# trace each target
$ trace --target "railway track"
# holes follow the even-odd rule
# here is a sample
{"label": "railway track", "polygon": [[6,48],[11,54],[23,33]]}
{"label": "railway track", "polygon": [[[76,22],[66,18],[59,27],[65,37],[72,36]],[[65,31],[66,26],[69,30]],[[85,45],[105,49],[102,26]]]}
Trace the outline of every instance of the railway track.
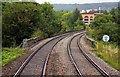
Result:
{"label": "railway track", "polygon": [[71,33],[67,33],[56,37],[51,40],[50,40],[44,44],[37,50],[36,50],[29,56],[28,57],[23,63],[21,66],[14,75],[13,77],[28,76],[41,76],[41,77],[45,76],[46,68],[47,63],[51,52],[53,48],[58,42],[64,38],[69,35],[71,35],[77,32],[69,32]]}
{"label": "railway track", "polygon": [[68,48],[68,53],[71,61],[75,68],[78,73],[78,76],[80,77],[89,76],[87,77],[95,75],[102,77],[109,77],[109,76],[101,67],[96,64],[98,63],[94,63],[96,62],[92,60],[84,51],[80,45],[80,38],[85,34],[83,33],[76,35],[72,37],[68,43],[67,50]]}
{"label": "railway track", "polygon": [[71,52],[71,48],[70,47],[72,39],[77,36],[81,34],[79,34],[74,36],[73,36],[68,43],[67,47],[68,53],[70,57],[70,59],[75,68],[77,72],[79,77],[82,77],[82,74],[78,67],[77,63],[75,61]]}

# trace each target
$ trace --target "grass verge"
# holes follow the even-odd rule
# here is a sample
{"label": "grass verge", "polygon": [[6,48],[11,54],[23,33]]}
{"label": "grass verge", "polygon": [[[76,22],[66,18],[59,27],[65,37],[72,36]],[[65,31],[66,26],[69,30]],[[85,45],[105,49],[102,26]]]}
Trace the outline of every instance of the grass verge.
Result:
{"label": "grass verge", "polygon": [[117,54],[120,53],[119,49],[117,45],[108,43],[108,45],[106,42],[106,44],[102,42],[99,41],[97,44],[96,48],[94,49],[96,50],[95,53],[95,54],[106,62],[111,66],[119,71],[120,71],[120,65],[119,67],[120,64],[118,60],[119,60],[119,57],[120,55]]}
{"label": "grass verge", "polygon": [[23,54],[25,54],[25,52],[23,52],[24,48],[21,48],[17,47],[15,48],[2,48],[2,52],[0,52],[0,55],[2,55],[2,61],[0,61],[0,65],[3,67],[8,63],[13,60],[22,55]]}

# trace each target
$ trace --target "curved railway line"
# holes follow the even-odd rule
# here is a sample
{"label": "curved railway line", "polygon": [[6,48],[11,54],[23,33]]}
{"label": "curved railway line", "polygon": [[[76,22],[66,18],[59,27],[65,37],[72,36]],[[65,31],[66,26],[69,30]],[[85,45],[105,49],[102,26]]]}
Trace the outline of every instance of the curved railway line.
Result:
{"label": "curved railway line", "polygon": [[[83,35],[85,35],[85,33],[81,32],[82,33],[75,32],[71,32],[69,33],[65,33],[67,34],[60,35],[48,41],[44,44],[39,47],[40,48],[36,50],[29,56],[28,57],[23,63],[21,66],[14,75],[13,77],[19,77],[24,75],[25,76],[32,75],[44,77],[46,76],[46,71],[49,58],[52,51],[56,44],[64,38],[70,35],[72,35],[69,41],[67,44],[67,49],[69,57],[71,62],[75,68],[78,75],[77,76],[81,77],[85,77],[91,75],[99,75],[103,77],[110,77],[107,72],[104,71],[101,67],[97,65],[97,63],[90,58],[84,51],[80,44],[80,40]],[[79,34],[73,35],[74,34],[77,33]]]}
{"label": "curved railway line", "polygon": [[[34,73],[34,74],[31,75],[40,75],[42,76],[42,73],[44,73],[43,69],[44,69],[47,59],[46,57],[48,53],[49,55],[50,53],[50,51],[48,52],[46,51],[49,50],[50,49],[51,51],[51,49],[54,45],[55,43],[56,43],[65,37],[66,36],[63,36],[54,40],[51,40],[49,41],[39,48],[39,50],[33,52],[25,61],[15,74],[14,77],[16,77],[24,75],[30,75],[32,74],[30,73]],[[36,62],[35,61],[35,57],[37,59],[38,56],[42,56],[41,57],[41,59],[37,60],[40,62],[38,62],[40,66],[36,65],[38,63]],[[35,74],[35,71],[37,69],[32,67],[42,67],[40,68],[39,68],[37,72]],[[30,71],[31,67],[33,71],[30,72]],[[54,44],[50,44],[53,43],[54,43]],[[42,51],[45,50],[44,52]],[[47,48],[47,50],[45,49]],[[37,56],[35,56],[36,54]],[[34,63],[32,63],[33,61]],[[35,63],[35,65],[33,64]],[[39,70],[39,74],[38,72]]]}
{"label": "curved railway line", "polygon": [[53,48],[58,42],[64,38],[69,35],[71,35],[78,32],[79,31],[76,32],[72,32],[60,35],[56,37],[55,37],[52,39],[46,42],[46,43],[39,47],[40,48],[36,50],[29,56],[28,57],[19,68],[16,73],[15,73],[13,77],[28,76],[29,75],[42,76],[40,77],[45,76],[47,61],[48,63],[49,56]]}
{"label": "curved railway line", "polygon": [[[105,72],[101,67],[96,64],[98,63],[94,63],[96,62],[92,60],[84,51],[80,45],[80,41],[81,37],[85,34],[83,33],[79,34],[78,34],[72,37],[68,43],[67,47],[69,56],[71,61],[75,68],[77,72],[79,77],[90,76],[92,72],[90,72],[91,71],[95,71],[93,73],[93,75],[99,75],[101,77],[101,76],[104,77],[111,77],[108,75],[109,74]],[[81,67],[85,67],[87,69],[84,70],[85,69]],[[88,71],[86,70],[89,70],[89,73]],[[88,67],[86,66],[89,65]],[[75,47],[76,45],[76,49]],[[81,63],[82,61],[82,65]]]}

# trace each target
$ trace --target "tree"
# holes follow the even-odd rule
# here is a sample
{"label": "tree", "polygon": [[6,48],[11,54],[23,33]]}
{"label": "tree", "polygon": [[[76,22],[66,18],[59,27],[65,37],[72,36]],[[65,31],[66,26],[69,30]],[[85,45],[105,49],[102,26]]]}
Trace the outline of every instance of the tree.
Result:
{"label": "tree", "polygon": [[[120,23],[120,6],[116,7],[118,8],[113,8],[110,12],[112,15],[114,22],[117,23],[118,27],[117,25],[118,30],[117,28],[118,41],[118,46],[120,46],[120,40],[119,42],[120,38],[119,34],[120,32],[120,25],[119,27]],[[119,1],[119,3],[120,3],[120,2]]]}
{"label": "tree", "polygon": [[72,12],[65,12],[62,16],[61,18],[62,20],[61,19],[62,23],[61,21],[62,27],[62,32],[64,32],[72,30],[71,24],[72,26],[71,18]]}
{"label": "tree", "polygon": [[[77,21],[83,22],[82,21],[82,15],[81,15],[79,10],[77,9],[79,8],[77,8],[73,11],[71,20],[73,28],[73,30],[76,26],[81,25],[83,25],[83,23],[80,23],[76,24]],[[79,19],[80,20],[78,20],[78,19]]]}
{"label": "tree", "polygon": [[3,11],[2,15],[3,13],[2,20],[2,30],[3,40],[2,45],[6,47],[7,45],[7,47],[19,45],[25,37],[26,38],[30,38],[30,37],[34,30],[34,27],[38,24],[35,22],[39,21],[39,17],[36,17],[37,14],[38,16],[38,12],[34,13],[36,9],[37,8],[35,4],[31,3],[27,3],[26,1],[26,3],[22,2],[23,3],[3,3],[4,7],[3,5]]}
{"label": "tree", "polygon": [[90,25],[93,30],[92,29],[92,33],[91,33],[95,40],[100,40],[98,41],[102,40],[103,35],[109,35],[110,37],[110,42],[112,42],[117,43],[118,39],[118,33],[117,35],[118,31],[118,25],[115,23],[113,23],[113,19],[111,14],[104,14],[100,15],[97,15],[95,18],[94,23],[93,21],[92,25]]}
{"label": "tree", "polygon": [[79,10],[78,9],[77,7],[73,12],[72,16],[73,18],[73,22],[77,21],[78,17],[81,21],[82,19],[82,17]]}
{"label": "tree", "polygon": [[80,21],[79,17],[75,23],[76,26],[74,28],[75,30],[84,29],[85,29],[85,25],[81,19]]}
{"label": "tree", "polygon": [[53,5],[52,5],[49,3],[45,2],[45,3],[40,5],[41,8],[39,9],[40,11],[40,17],[43,17],[41,18],[42,20],[40,22],[39,26],[40,30],[44,32],[46,34],[47,34],[48,37],[52,36],[54,34],[59,32],[60,31],[61,23],[60,23],[58,18],[57,18],[55,13],[53,9]]}
{"label": "tree", "polygon": [[120,23],[119,20],[120,22],[120,16],[119,18],[120,14],[119,15],[120,11],[120,7],[116,7],[118,8],[114,8],[109,12],[111,13],[114,20],[114,22],[119,23]]}
{"label": "tree", "polygon": [[100,26],[104,23],[111,22],[113,21],[112,15],[110,14],[99,14],[101,15],[96,15],[96,16],[91,26],[92,27],[96,28],[94,27],[99,26]]}
{"label": "tree", "polygon": [[6,3],[8,2],[3,2],[2,5],[3,5],[2,14],[2,30],[3,40],[2,44],[4,48],[5,47],[17,46],[21,43],[23,39],[37,36],[46,37],[50,37],[59,33],[59,32],[63,32],[73,30],[80,28],[82,27],[80,26],[84,24],[81,21],[81,16],[79,11],[77,8],[72,14],[72,12],[54,11],[53,6],[52,4],[46,2],[42,4],[38,4],[34,2],[22,2],[18,3],[16,2],[12,2]]}
{"label": "tree", "polygon": [[79,10],[77,8],[72,12],[65,12],[62,16],[62,31],[69,31],[74,30],[78,30],[84,27],[85,25],[84,23],[83,25],[82,17]]}

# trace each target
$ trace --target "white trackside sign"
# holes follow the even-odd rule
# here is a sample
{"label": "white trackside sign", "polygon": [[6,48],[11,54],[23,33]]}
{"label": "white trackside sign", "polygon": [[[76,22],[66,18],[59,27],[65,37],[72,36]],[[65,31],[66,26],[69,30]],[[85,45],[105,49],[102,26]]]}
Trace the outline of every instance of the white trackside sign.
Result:
{"label": "white trackside sign", "polygon": [[110,38],[108,35],[104,35],[103,37],[103,41],[106,42],[108,42]]}

